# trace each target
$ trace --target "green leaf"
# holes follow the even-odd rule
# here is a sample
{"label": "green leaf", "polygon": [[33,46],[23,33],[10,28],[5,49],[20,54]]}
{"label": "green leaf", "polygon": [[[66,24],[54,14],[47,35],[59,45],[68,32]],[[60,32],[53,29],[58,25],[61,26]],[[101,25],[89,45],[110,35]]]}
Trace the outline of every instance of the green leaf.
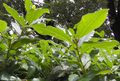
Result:
{"label": "green leaf", "polygon": [[50,13],[48,9],[42,9],[40,8],[36,9],[36,10],[31,8],[29,12],[28,13],[25,18],[25,22],[29,22],[27,23],[30,24],[35,20],[39,18],[45,13]]}
{"label": "green leaf", "polygon": [[101,75],[111,73],[113,73],[109,70],[104,70],[106,71],[102,71],[97,74],[98,75],[103,74]]}
{"label": "green leaf", "polygon": [[7,49],[7,47],[4,43],[0,43],[0,47],[2,50],[3,51]]}
{"label": "green leaf", "polygon": [[65,34],[61,29],[52,27],[53,26],[48,26],[46,27],[44,23],[39,23],[41,24],[30,25],[30,27],[32,27],[39,33],[43,35],[48,35],[53,36],[61,40],[67,41],[71,44],[73,45],[73,44],[70,37],[68,36],[70,35]]}
{"label": "green leaf", "polygon": [[12,17],[16,20],[24,27],[25,25],[24,18],[21,16],[20,16],[18,12],[7,5],[8,4],[3,3],[4,6],[8,13],[10,13]]}
{"label": "green leaf", "polygon": [[11,75],[6,72],[2,71],[4,72],[0,72],[0,80],[3,81],[17,81],[15,80],[20,81],[22,81],[20,79],[15,77]]}
{"label": "green leaf", "polygon": [[33,76],[34,72],[35,74],[36,68],[33,66],[29,66],[28,71],[27,78],[31,78],[29,77]]}
{"label": "green leaf", "polygon": [[49,81],[43,78],[34,78],[30,81]]}
{"label": "green leaf", "polygon": [[104,55],[106,64],[111,68],[112,68],[113,64],[107,57],[108,56]]}
{"label": "green leaf", "polygon": [[78,77],[78,75],[76,74],[72,74],[70,75],[69,76],[68,81],[77,81]]}
{"label": "green leaf", "polygon": [[88,50],[94,47],[95,48],[101,48],[105,49],[108,48],[112,48],[117,45],[119,44],[119,42],[114,40],[113,40],[109,42],[104,41],[106,42],[98,42],[92,43],[94,42],[89,42],[83,43],[82,47],[81,48],[81,52],[82,54]]}
{"label": "green leaf", "polygon": [[15,62],[12,62],[12,63],[11,67],[7,68],[7,72],[9,73],[13,72],[21,66]]}
{"label": "green leaf", "polygon": [[21,38],[21,39],[16,41],[11,45],[11,49],[12,49],[22,46],[22,45],[34,42],[35,42],[39,39],[35,39],[25,38]]}
{"label": "green leaf", "polygon": [[102,29],[102,31],[100,33],[96,31],[94,32],[97,34],[102,38],[104,37],[105,33]]}
{"label": "green leaf", "polygon": [[95,77],[95,76],[101,71],[93,67],[92,70],[89,71],[85,74],[84,74],[80,77],[79,78],[77,81],[89,81]]}
{"label": "green leaf", "polygon": [[47,42],[45,40],[41,40],[40,43],[41,48],[43,53],[46,54],[48,46],[49,46]]}
{"label": "green leaf", "polygon": [[91,58],[89,54],[84,54],[86,53],[82,54],[81,61],[85,69],[88,69],[91,64],[90,58],[91,60]]}
{"label": "green leaf", "polygon": [[94,13],[90,13],[83,16],[81,21],[76,25],[77,27],[77,31],[76,36],[77,34],[78,39],[84,36],[93,30],[99,27],[105,20],[107,15],[108,9],[104,9],[100,10]]}
{"label": "green leaf", "polygon": [[43,58],[44,56],[45,55],[41,54],[40,50],[36,47],[34,46],[33,48],[36,52],[37,55],[39,55],[39,57]]}
{"label": "green leaf", "polygon": [[94,35],[94,31],[91,32],[83,37],[79,39],[78,43],[78,47],[81,47],[83,43],[89,41],[92,37]]}
{"label": "green leaf", "polygon": [[31,4],[32,5],[33,5],[31,1],[32,0],[25,0],[25,6],[27,13],[29,12]]}
{"label": "green leaf", "polygon": [[97,50],[92,50],[90,53],[90,57],[92,58],[96,57],[94,56],[99,53],[99,50],[95,49]]}
{"label": "green leaf", "polygon": [[4,21],[0,20],[0,32],[2,32],[6,29],[7,25],[8,24]]}
{"label": "green leaf", "polygon": [[19,35],[21,35],[22,30],[21,29],[18,23],[11,22],[12,27],[14,28]]}
{"label": "green leaf", "polygon": [[69,30],[73,36],[75,34],[74,30],[71,28],[69,28]]}

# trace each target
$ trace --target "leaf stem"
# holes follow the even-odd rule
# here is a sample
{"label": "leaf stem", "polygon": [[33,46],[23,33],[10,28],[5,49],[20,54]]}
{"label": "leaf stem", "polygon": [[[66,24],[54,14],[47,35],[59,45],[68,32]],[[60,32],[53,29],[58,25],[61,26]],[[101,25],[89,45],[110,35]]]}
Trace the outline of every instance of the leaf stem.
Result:
{"label": "leaf stem", "polygon": [[7,68],[7,64],[9,59],[10,50],[11,42],[11,38],[10,41],[8,48],[7,56],[5,60],[4,70],[5,72]]}

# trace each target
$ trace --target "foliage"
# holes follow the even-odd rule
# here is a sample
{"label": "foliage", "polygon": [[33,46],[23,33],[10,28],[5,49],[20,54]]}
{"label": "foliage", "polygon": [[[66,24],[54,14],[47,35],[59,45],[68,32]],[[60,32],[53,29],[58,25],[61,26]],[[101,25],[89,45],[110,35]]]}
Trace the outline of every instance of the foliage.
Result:
{"label": "foliage", "polygon": [[[102,1],[100,0],[71,0],[73,1],[69,0],[44,0],[43,8],[48,8],[50,10],[51,14],[45,15],[45,17],[51,18],[57,21],[55,23],[60,26],[62,27],[69,28],[73,28],[76,23],[78,23],[84,14],[91,13],[100,9],[108,8],[107,7],[107,0]],[[112,32],[110,28],[108,23],[109,21],[107,18],[106,21],[103,23],[101,27],[96,29],[96,31],[100,32],[100,31],[104,30],[105,31],[105,35],[106,36],[103,36],[107,38],[112,37],[111,32]],[[95,34],[94,36],[97,37],[99,36]]]}
{"label": "foliage", "polygon": [[[41,81],[91,81],[100,80],[104,81],[105,76],[107,80],[111,80],[114,79],[119,80],[120,75],[119,70],[119,54],[120,50],[115,50],[112,48],[118,45],[119,48],[119,42],[115,41],[116,40],[111,40],[111,38],[104,40],[103,35],[104,37],[103,33],[97,33],[103,38],[95,38],[91,36],[93,36],[95,31],[94,30],[100,26],[105,20],[107,15],[108,9],[102,9],[96,12],[87,14],[82,17],[80,22],[79,22],[73,27],[77,30],[75,32],[72,28],[68,28],[70,29],[64,31],[58,28],[56,28],[51,26],[47,26],[42,22],[36,20],[40,19],[43,14],[48,13],[49,13],[49,10],[47,9],[36,8],[31,2],[31,0],[26,0],[25,2],[25,6],[27,13],[25,17],[21,16],[20,15],[17,11],[13,9],[5,3],[3,4],[8,13],[16,20],[16,22],[12,22],[12,28],[11,30],[9,26],[8,28],[6,21],[0,20],[0,80],[11,80],[20,81],[24,80]],[[30,36],[32,35],[34,31],[29,29],[32,28],[40,34],[45,35],[49,35],[61,40],[63,40],[63,44],[58,44],[56,43],[52,40],[43,40]],[[17,33],[15,34],[9,33],[8,34],[9,31],[13,32]],[[31,32],[31,35],[26,34]]]}

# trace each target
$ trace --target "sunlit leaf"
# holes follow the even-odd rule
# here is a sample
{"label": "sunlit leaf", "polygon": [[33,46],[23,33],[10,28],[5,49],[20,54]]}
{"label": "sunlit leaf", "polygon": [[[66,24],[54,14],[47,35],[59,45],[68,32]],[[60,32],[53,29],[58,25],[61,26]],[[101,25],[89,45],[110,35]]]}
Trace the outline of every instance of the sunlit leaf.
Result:
{"label": "sunlit leaf", "polygon": [[35,20],[39,18],[44,14],[46,13],[50,13],[48,9],[42,9],[40,8],[36,9],[36,10],[31,8],[27,14],[25,18],[25,22],[29,22],[27,23],[30,24]]}
{"label": "sunlit leaf", "polygon": [[4,21],[0,20],[0,32],[2,32],[6,29],[7,25],[8,24]]}
{"label": "sunlit leaf", "polygon": [[83,16],[80,22],[76,25],[77,27],[77,31],[76,36],[77,34],[78,39],[84,36],[93,30],[99,27],[105,20],[107,15],[108,9],[104,9],[100,10],[94,13],[90,13]]}
{"label": "sunlit leaf", "polygon": [[100,33],[96,31],[94,32],[97,34],[102,38],[104,37],[105,33],[102,29],[102,31]]}
{"label": "sunlit leaf", "polygon": [[113,40],[109,42],[94,42],[96,43],[91,42],[87,42],[83,43],[83,44],[81,48],[81,53],[83,53],[90,49],[94,47],[95,48],[101,48],[105,49],[108,48],[112,48],[117,45],[119,44],[119,42],[114,40]]}
{"label": "sunlit leaf", "polygon": [[104,70],[106,71],[102,71],[97,74],[97,75],[104,74],[113,73],[109,70]]}
{"label": "sunlit leaf", "polygon": [[27,13],[29,12],[31,4],[32,5],[33,5],[31,1],[32,0],[25,0],[25,6]]}
{"label": "sunlit leaf", "polygon": [[43,40],[41,40],[40,43],[41,48],[44,54],[46,54],[48,46],[49,46],[47,42]]}
{"label": "sunlit leaf", "polygon": [[39,23],[41,24],[30,25],[30,27],[32,27],[39,33],[43,35],[48,35],[53,36],[61,40],[67,41],[71,44],[73,44],[70,37],[68,36],[70,35],[65,34],[61,29],[55,28],[51,26],[47,26],[47,28],[44,23]]}
{"label": "sunlit leaf", "polygon": [[107,65],[111,68],[112,68],[113,64],[113,62],[108,59],[106,55],[104,55],[105,61]]}
{"label": "sunlit leaf", "polygon": [[16,20],[24,27],[25,25],[24,18],[21,16],[20,16],[18,12],[10,7],[6,4],[5,3],[3,4],[8,13],[10,13],[12,17]]}

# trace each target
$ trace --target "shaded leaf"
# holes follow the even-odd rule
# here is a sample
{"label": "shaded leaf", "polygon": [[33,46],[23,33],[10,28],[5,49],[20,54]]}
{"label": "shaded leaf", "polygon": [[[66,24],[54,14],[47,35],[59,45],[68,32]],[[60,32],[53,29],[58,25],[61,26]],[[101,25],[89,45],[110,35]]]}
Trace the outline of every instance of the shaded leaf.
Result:
{"label": "shaded leaf", "polygon": [[33,49],[35,50],[36,54],[40,56],[42,59],[43,57],[45,55],[41,54],[40,50],[36,47],[34,45]]}
{"label": "shaded leaf", "polygon": [[6,72],[2,71],[4,72],[0,72],[0,80],[3,81],[17,81],[15,80],[20,81],[22,81],[20,79],[15,77],[11,75]]}
{"label": "shaded leaf", "polygon": [[11,45],[11,49],[12,49],[22,46],[22,45],[34,42],[35,42],[39,39],[33,39],[27,38],[23,38],[21,39],[16,41]]}
{"label": "shaded leaf", "polygon": [[33,76],[34,72],[35,74],[36,68],[33,66],[29,66],[28,71],[27,78],[31,78],[29,77]]}
{"label": "shaded leaf", "polygon": [[107,15],[108,9],[104,9],[100,10],[94,13],[90,13],[83,16],[80,22],[76,25],[77,27],[77,31],[76,36],[77,34],[78,39],[84,36],[93,30],[99,27],[105,20]]}
{"label": "shaded leaf", "polygon": [[90,53],[90,57],[92,58],[96,57],[94,56],[99,53],[99,50],[95,49],[97,50],[92,50]]}
{"label": "shaded leaf", "polygon": [[7,49],[7,47],[4,43],[0,43],[0,47],[2,50],[3,51]]}
{"label": "shaded leaf", "polygon": [[84,74],[80,77],[79,78],[77,81],[89,81],[97,75],[100,71],[100,70],[95,67],[92,68],[92,69],[85,74]]}

